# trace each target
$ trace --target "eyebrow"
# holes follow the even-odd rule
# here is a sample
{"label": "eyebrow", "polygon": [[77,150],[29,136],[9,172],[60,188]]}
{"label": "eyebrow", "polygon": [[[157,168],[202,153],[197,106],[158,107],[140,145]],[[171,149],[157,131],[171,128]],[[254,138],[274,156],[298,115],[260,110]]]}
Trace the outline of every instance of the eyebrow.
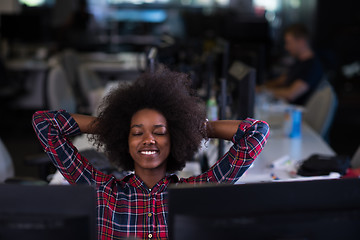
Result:
{"label": "eyebrow", "polygon": [[[131,130],[133,128],[139,128],[143,127],[143,124],[135,124],[131,126]],[[156,128],[158,128],[165,127],[166,129],[166,126],[162,124],[158,124],[153,126]]]}
{"label": "eyebrow", "polygon": [[154,125],[155,128],[159,128],[163,127],[166,128],[166,126],[162,124],[157,124],[159,125]]}

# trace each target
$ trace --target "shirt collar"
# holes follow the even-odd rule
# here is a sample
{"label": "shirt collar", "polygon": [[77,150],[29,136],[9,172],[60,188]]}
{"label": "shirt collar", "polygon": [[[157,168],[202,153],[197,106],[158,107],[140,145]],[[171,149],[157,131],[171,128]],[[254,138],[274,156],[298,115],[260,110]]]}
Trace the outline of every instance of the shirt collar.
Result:
{"label": "shirt collar", "polygon": [[[167,189],[167,186],[172,183],[177,183],[179,180],[176,174],[171,174],[167,175],[156,184],[155,185],[151,190],[152,193],[156,193],[161,192]],[[141,189],[142,191],[146,193],[150,193],[150,190],[142,180],[141,178],[132,173],[122,179],[123,182],[128,184],[133,187]]]}

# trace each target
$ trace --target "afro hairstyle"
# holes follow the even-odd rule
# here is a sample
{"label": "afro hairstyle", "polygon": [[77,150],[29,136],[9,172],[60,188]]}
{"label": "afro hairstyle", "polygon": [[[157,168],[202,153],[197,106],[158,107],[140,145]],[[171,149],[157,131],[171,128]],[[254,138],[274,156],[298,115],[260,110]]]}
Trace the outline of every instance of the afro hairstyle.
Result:
{"label": "afro hairstyle", "polygon": [[175,172],[183,169],[187,160],[190,160],[198,149],[202,139],[206,136],[204,128],[204,123],[206,119],[206,115],[205,106],[201,100],[190,87],[191,85],[191,79],[185,73],[174,72],[163,66],[159,66],[155,73],[146,72],[139,77],[134,83],[126,85],[119,85],[119,87],[111,91],[101,104],[99,116],[94,126],[96,134],[92,139],[98,147],[103,147],[112,164],[124,170],[130,171],[134,171],[134,161],[131,157],[129,151],[128,140],[132,116],[141,109],[152,109],[161,113],[167,121],[171,144],[170,152],[167,162],[167,172]]}

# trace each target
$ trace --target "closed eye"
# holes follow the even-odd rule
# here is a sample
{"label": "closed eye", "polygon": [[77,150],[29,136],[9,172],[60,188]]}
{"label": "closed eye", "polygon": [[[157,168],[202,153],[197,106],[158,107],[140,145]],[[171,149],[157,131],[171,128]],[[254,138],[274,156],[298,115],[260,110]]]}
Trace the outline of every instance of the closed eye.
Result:
{"label": "closed eye", "polygon": [[131,135],[136,136],[141,136],[143,134],[141,133],[134,133]]}
{"label": "closed eye", "polygon": [[156,135],[161,136],[166,135],[166,133],[153,133]]}

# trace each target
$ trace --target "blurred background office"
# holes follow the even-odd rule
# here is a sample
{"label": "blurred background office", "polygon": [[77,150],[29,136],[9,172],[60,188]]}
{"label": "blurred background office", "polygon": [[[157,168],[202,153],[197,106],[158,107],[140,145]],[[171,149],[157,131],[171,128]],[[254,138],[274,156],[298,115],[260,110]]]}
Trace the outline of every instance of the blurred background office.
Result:
{"label": "blurred background office", "polygon": [[[0,103],[1,107],[0,136],[15,171],[15,176],[36,178],[52,171],[51,166],[41,162],[33,163],[34,156],[41,155],[41,148],[31,126],[31,115],[35,110],[64,108],[70,111],[96,115],[97,107],[102,96],[115,84],[121,81],[129,83],[149,67],[152,53],[156,58],[156,62],[164,64],[175,70],[189,73],[193,81],[193,87],[205,101],[220,97],[221,79],[229,74],[227,70],[237,62],[256,71],[256,84],[261,85],[266,79],[275,78],[291,65],[294,60],[285,50],[283,32],[290,24],[301,23],[309,30],[311,47],[321,61],[327,81],[333,88],[337,99],[336,110],[326,130],[319,133],[336,153],[352,156],[359,146],[360,124],[360,18],[355,0],[160,0],[0,0]],[[225,111],[225,117],[234,117],[234,107]],[[235,105],[238,100],[229,90],[230,101]],[[321,104],[314,100],[315,111]],[[229,78],[228,88],[234,83]]]}

